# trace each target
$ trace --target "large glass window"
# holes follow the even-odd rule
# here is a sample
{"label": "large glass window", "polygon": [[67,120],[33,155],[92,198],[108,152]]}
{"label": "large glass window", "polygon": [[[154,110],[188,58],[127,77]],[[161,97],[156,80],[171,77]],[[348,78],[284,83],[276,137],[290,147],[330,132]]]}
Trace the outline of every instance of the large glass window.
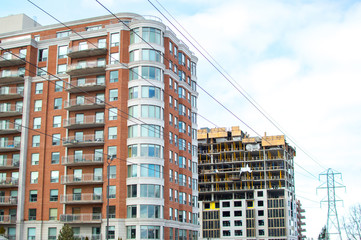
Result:
{"label": "large glass window", "polygon": [[155,198],[160,198],[161,194],[160,195],[161,187],[160,185],[146,184],[141,184],[140,187],[140,197]]}
{"label": "large glass window", "polygon": [[62,107],[62,98],[55,98],[54,101],[54,109],[61,109]]}
{"label": "large glass window", "polygon": [[108,139],[117,139],[117,127],[109,127],[108,130]]}
{"label": "large glass window", "polygon": [[153,137],[160,138],[162,134],[161,127],[162,126],[154,125],[141,125],[141,136],[144,137]]}
{"label": "large glass window", "polygon": [[161,153],[160,149],[161,149],[160,145],[148,144],[141,144],[141,156],[144,157],[161,157]]}
{"label": "large glass window", "polygon": [[35,100],[34,105],[34,111],[36,112],[37,111],[41,111],[42,109],[42,100]]}
{"label": "large glass window", "polygon": [[137,165],[135,164],[131,164],[133,165],[128,165],[128,177],[137,177]]}
{"label": "large glass window", "polygon": [[143,27],[142,30],[142,37],[146,42],[155,43],[161,45],[162,43],[161,35],[161,31],[158,29],[146,27]]}
{"label": "large glass window", "polygon": [[140,168],[141,172],[140,173],[141,177],[152,177],[161,178],[162,176],[161,171],[161,167],[160,165],[150,164],[141,164]]}
{"label": "large glass window", "polygon": [[133,185],[128,185],[127,188],[127,197],[130,198],[136,198],[137,196],[137,185],[135,184]]}
{"label": "large glass window", "polygon": [[108,117],[109,120],[117,120],[117,108],[109,108],[109,112]]}
{"label": "large glass window", "polygon": [[39,49],[39,53],[38,60],[39,62],[43,61],[47,61],[48,55],[48,49]]}
{"label": "large glass window", "polygon": [[57,200],[58,202],[58,189],[51,189],[50,192],[50,201],[56,202]]}
{"label": "large glass window", "polygon": [[162,117],[163,112],[161,107],[152,105],[142,105],[141,108],[141,116],[144,118],[150,118],[163,119],[163,115]]}
{"label": "large glass window", "polygon": [[140,42],[139,33],[139,28],[135,28],[131,30],[130,33],[130,44],[136,43]]}
{"label": "large glass window", "polygon": [[138,118],[140,116],[139,113],[139,106],[132,106],[128,108],[128,113],[130,118],[131,117]]}
{"label": "large glass window", "polygon": [[129,205],[131,206],[127,206],[127,218],[136,218],[137,216],[136,217],[137,211],[137,206],[135,205]]}
{"label": "large glass window", "polygon": [[31,156],[31,165],[38,165],[39,163],[39,153],[33,153]]}
{"label": "large glass window", "polygon": [[34,135],[32,138],[32,146],[35,147],[39,147],[40,145],[40,135]]}
{"label": "large glass window", "polygon": [[115,101],[118,100],[118,89],[110,89],[109,92],[109,99],[110,103],[111,101]]}
{"label": "large glass window", "polygon": [[110,83],[117,82],[118,82],[118,71],[110,71]]}
{"label": "large glass window", "polygon": [[138,146],[136,145],[129,145],[128,148],[128,157],[137,157],[138,153]]}
{"label": "large glass window", "polygon": [[56,240],[57,238],[56,239],[57,235],[57,228],[51,227],[49,227],[48,230],[48,240]]}
{"label": "large glass window", "polygon": [[136,239],[136,226],[127,226],[127,239]]}
{"label": "large glass window", "polygon": [[59,46],[58,57],[59,59],[64,58],[68,57],[67,56],[68,46]]}
{"label": "large glass window", "polygon": [[161,53],[159,51],[151,49],[143,49],[142,52],[142,60],[149,61],[163,62],[162,61]]}
{"label": "large glass window", "polygon": [[149,86],[142,86],[142,98],[152,98],[161,99],[161,89],[157,87]]}
{"label": "large glass window", "polygon": [[28,233],[27,240],[35,240],[36,238],[36,228],[34,227],[29,227],[28,229]]}
{"label": "large glass window", "polygon": [[160,239],[160,227],[158,226],[141,226],[141,239]]}
{"label": "large glass window", "polygon": [[159,68],[147,66],[143,66],[142,69],[142,75],[141,73],[142,78],[147,79],[156,80],[161,81],[161,70]]}
{"label": "large glass window", "polygon": [[139,98],[138,97],[138,87],[133,87],[129,89],[129,99]]}
{"label": "large glass window", "polygon": [[140,217],[143,218],[160,218],[160,206],[156,205],[140,205]]}

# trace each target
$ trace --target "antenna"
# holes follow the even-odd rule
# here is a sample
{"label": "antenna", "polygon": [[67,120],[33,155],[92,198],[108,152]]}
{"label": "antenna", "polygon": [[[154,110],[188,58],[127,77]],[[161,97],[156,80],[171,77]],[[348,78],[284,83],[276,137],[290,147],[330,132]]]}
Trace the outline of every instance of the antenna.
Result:
{"label": "antenna", "polygon": [[320,202],[321,206],[323,202],[327,202],[328,206],[327,224],[326,231],[326,239],[331,239],[331,235],[333,235],[338,239],[342,240],[340,228],[337,211],[336,203],[340,201],[343,202],[343,200],[336,199],[336,193],[335,195],[336,188],[345,188],[345,186],[336,180],[336,178],[342,181],[342,174],[333,170],[330,167],[328,170],[318,175],[320,180],[322,176],[326,176],[326,181],[321,184],[317,189],[327,189],[327,200],[326,197]]}

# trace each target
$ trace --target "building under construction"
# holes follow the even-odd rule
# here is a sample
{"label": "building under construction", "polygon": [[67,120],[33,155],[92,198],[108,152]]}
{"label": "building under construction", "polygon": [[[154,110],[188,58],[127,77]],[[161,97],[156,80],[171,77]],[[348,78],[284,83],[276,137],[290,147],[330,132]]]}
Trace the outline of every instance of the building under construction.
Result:
{"label": "building under construction", "polygon": [[295,149],[286,142],[285,135],[273,136],[251,137],[236,127],[232,127],[229,131],[224,128],[203,129],[198,130],[199,176],[199,198],[200,222],[202,229],[200,238],[205,239],[297,239],[297,211],[294,187],[294,163]]}

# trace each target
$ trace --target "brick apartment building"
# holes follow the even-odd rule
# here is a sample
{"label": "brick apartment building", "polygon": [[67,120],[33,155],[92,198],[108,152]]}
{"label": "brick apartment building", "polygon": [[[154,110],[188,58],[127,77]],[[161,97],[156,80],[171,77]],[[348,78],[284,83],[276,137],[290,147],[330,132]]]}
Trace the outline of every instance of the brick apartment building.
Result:
{"label": "brick apartment building", "polygon": [[[70,224],[76,236],[82,239],[105,239],[107,231],[110,239],[197,239],[198,234],[197,137],[197,123],[196,58],[185,44],[179,40],[173,32],[158,19],[127,13],[116,14],[129,28],[111,15],[78,20],[66,23],[72,31],[60,24],[41,26],[23,14],[0,18],[0,25],[9,27],[0,33],[0,225],[3,226],[9,239],[56,239],[64,223]],[[106,232],[107,220],[107,176],[109,176],[109,228]],[[107,174],[108,161],[110,166]]]}

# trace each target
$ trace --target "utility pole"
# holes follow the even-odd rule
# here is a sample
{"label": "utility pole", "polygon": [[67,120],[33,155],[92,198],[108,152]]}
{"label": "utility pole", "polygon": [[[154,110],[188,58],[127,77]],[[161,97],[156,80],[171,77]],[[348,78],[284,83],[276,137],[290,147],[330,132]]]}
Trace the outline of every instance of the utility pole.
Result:
{"label": "utility pole", "polygon": [[327,189],[327,199],[325,198],[320,202],[321,206],[323,202],[327,202],[328,206],[327,224],[326,231],[326,239],[330,239],[331,235],[338,236],[338,239],[342,240],[340,228],[337,211],[336,203],[344,200],[338,200],[336,197],[336,188],[345,188],[345,186],[336,180],[336,178],[342,180],[342,174],[333,170],[330,167],[328,170],[320,174],[319,175],[319,180],[324,176],[326,176],[326,181],[321,184],[317,189]]}
{"label": "utility pole", "polygon": [[110,173],[110,165],[113,160],[113,156],[109,156],[108,154],[107,161],[107,206],[106,210],[107,218],[106,235],[106,240],[110,239],[109,238],[109,189]]}

